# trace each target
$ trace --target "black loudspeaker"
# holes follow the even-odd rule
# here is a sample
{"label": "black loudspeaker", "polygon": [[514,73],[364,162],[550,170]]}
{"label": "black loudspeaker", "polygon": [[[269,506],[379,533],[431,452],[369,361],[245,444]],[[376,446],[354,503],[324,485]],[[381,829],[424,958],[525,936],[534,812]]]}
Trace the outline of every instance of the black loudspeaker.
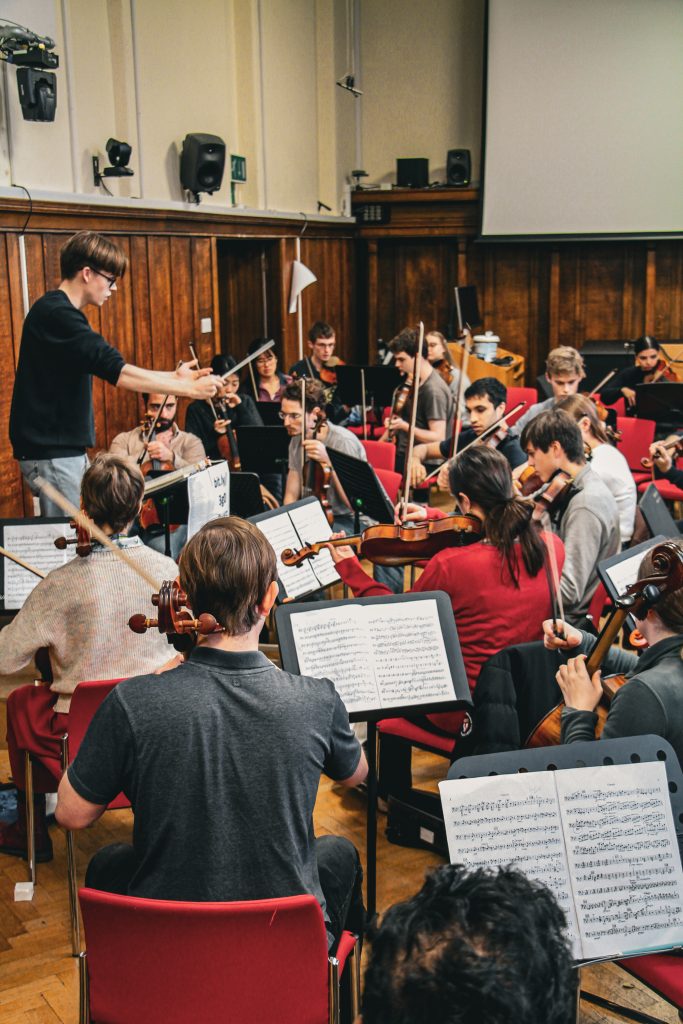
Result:
{"label": "black loudspeaker", "polygon": [[208,134],[188,134],[183,141],[181,157],[180,178],[182,187],[196,195],[200,193],[214,193],[220,188],[224,172],[226,153],[226,145],[220,137]]}
{"label": "black loudspeaker", "polygon": [[397,186],[411,188],[426,188],[429,184],[429,162],[427,158],[416,158],[406,159],[398,158],[396,162],[397,166]]}
{"label": "black loudspeaker", "polygon": [[465,186],[469,185],[471,176],[471,158],[469,150],[455,149],[447,152],[447,167],[446,184],[450,186]]}
{"label": "black loudspeaker", "polygon": [[39,68],[21,67],[17,69],[17,78],[19,95],[23,119],[30,121],[53,122],[55,118],[57,95],[57,83],[55,74]]}

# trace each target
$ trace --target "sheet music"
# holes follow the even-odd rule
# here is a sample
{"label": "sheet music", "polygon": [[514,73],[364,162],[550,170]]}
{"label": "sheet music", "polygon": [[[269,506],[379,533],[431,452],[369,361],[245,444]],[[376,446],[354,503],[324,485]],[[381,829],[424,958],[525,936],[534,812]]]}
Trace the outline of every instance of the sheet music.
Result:
{"label": "sheet music", "polygon": [[282,514],[269,517],[259,521],[254,524],[266,537],[276,553],[278,577],[288,597],[297,597],[313,592],[319,588],[318,580],[308,560],[303,561],[299,566],[286,566],[281,559],[281,552],[288,548],[298,550],[301,546],[300,539],[293,525],[288,511],[283,510]]}
{"label": "sheet music", "polygon": [[187,534],[188,540],[196,534],[201,527],[211,520],[229,515],[229,470],[227,462],[221,461],[191,475],[187,479],[189,509]]}
{"label": "sheet music", "polygon": [[451,863],[462,863],[469,867],[493,868],[513,865],[530,878],[546,885],[555,895],[567,917],[568,932],[575,958],[581,959],[581,947],[562,830],[557,804],[554,776],[564,774],[560,772],[538,772],[461,780],[448,780],[439,784]]}
{"label": "sheet music", "polygon": [[376,678],[375,664],[365,617],[367,606],[347,605],[305,611],[291,616],[292,630],[301,674],[320,678],[325,677],[332,680],[349,713],[381,707]]}
{"label": "sheet music", "polygon": [[[317,500],[308,502],[302,505],[289,508],[288,512],[300,539],[299,547],[312,543],[328,539],[333,531],[325,515],[321,503]],[[324,586],[341,581],[330,552],[326,549],[311,559],[311,567],[320,584]]]}
{"label": "sheet music", "polygon": [[[455,696],[452,679],[439,620],[437,603],[434,599],[407,603],[365,605],[363,618],[367,623],[376,666],[377,680],[382,707],[393,707],[406,704],[423,704],[452,700]],[[399,643],[396,639],[401,636],[410,637],[409,643]]]}
{"label": "sheet music", "polygon": [[607,568],[606,573],[613,584],[618,595],[623,595],[629,585],[633,584],[637,579],[639,566],[644,556],[645,552],[640,552],[630,558],[624,559]]}
{"label": "sheet music", "polygon": [[683,876],[674,827],[665,765],[661,761],[577,769],[554,772],[581,935],[584,958],[606,957],[658,947],[668,947],[683,944]]}
{"label": "sheet music", "polygon": [[[4,547],[36,568],[46,573],[64,564],[76,556],[75,546],[71,545],[64,550],[57,549],[54,545],[54,540],[58,537],[75,537],[75,531],[66,523],[38,523],[34,524],[23,524],[7,525],[3,527]],[[4,586],[4,607],[11,610],[21,608],[31,592],[40,581],[38,577],[8,559],[3,558]]]}

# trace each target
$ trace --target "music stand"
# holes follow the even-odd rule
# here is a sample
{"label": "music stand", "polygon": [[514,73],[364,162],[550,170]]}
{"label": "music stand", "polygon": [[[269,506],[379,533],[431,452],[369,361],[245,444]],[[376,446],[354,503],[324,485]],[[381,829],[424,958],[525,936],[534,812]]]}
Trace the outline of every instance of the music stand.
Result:
{"label": "music stand", "polygon": [[[164,538],[164,552],[167,557],[172,557],[171,551],[170,530],[171,525],[187,525],[189,516],[188,477],[178,480],[174,480],[166,486],[161,486],[150,495],[155,506],[160,523],[163,528]],[[158,479],[166,474],[162,471],[151,470],[147,475],[147,479]]]}
{"label": "music stand", "polygon": [[256,406],[263,422],[263,426],[281,426],[282,422],[279,417],[282,404],[278,401],[256,401]]}
{"label": "music stand", "polygon": [[247,519],[258,514],[263,511],[263,502],[258,475],[254,473],[234,472],[230,474],[230,514]]}
{"label": "music stand", "polygon": [[363,374],[365,379],[365,398],[371,395],[373,408],[381,410],[392,404],[395,389],[401,384],[404,378],[394,365],[380,366],[365,366],[340,364],[335,369],[337,384],[334,399],[350,407],[361,404]]}
{"label": "music stand", "polygon": [[379,523],[393,523],[394,517],[393,505],[372,466],[367,462],[331,448],[327,449],[334,470],[349,501],[355,517],[354,530],[358,533],[360,526],[360,515],[365,515]]}
{"label": "music stand", "polygon": [[662,534],[668,538],[680,539],[680,531],[657,487],[652,483],[647,487],[638,504],[639,510],[652,537]]}
{"label": "music stand", "polygon": [[240,461],[243,471],[254,473],[261,477],[265,474],[281,473],[287,468],[290,438],[284,426],[243,426],[236,429]]}
{"label": "music stand", "polygon": [[669,423],[679,425],[683,420],[683,383],[665,382],[658,382],[649,384],[639,384],[635,386],[636,400],[636,417],[653,420],[659,423]]}

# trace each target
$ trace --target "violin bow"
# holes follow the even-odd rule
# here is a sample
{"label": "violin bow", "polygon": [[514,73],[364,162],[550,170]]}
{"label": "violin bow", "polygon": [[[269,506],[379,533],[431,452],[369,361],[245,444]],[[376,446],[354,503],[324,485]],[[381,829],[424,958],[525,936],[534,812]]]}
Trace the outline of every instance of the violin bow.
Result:
{"label": "violin bow", "polygon": [[35,476],[36,487],[86,530],[100,543],[106,548],[110,550],[144,580],[152,588],[153,592],[158,592],[161,584],[156,580],[112,542],[108,536],[82,511],[78,509],[51,484],[40,476]]}
{"label": "violin bow", "polygon": [[249,364],[264,352],[274,347],[275,343],[275,339],[269,339],[268,341],[238,363],[226,373],[222,375],[220,375],[222,380],[226,380],[228,377],[238,373],[243,367]]}
{"label": "violin bow", "polygon": [[404,470],[403,495],[399,502],[400,509],[398,518],[402,518],[406,504],[407,506],[410,490],[410,468],[414,445],[417,409],[420,381],[420,376],[422,361],[422,350],[424,342],[424,323],[420,320],[419,327],[419,333],[418,346],[415,359],[413,378],[413,390],[409,437],[405,455]]}
{"label": "violin bow", "polygon": [[[144,443],[148,444],[152,437],[169,397],[169,394],[165,394],[160,407],[157,412],[149,429]],[[144,447],[137,460],[137,465],[140,466],[143,464],[147,449]],[[182,361],[177,365],[180,366]],[[189,349],[192,349],[191,344]]]}
{"label": "violin bow", "polygon": [[618,368],[612,368],[605,376],[590,392],[588,397],[591,398],[599,394],[603,387],[615,376],[618,371]]}
{"label": "violin bow", "polygon": [[[475,445],[484,442],[496,431],[498,427],[526,405],[526,401],[522,400],[509,411],[484,430],[481,435],[477,436],[462,449],[457,455],[461,455]],[[450,461],[448,458],[429,474],[422,482],[422,485],[437,475],[444,464]]]}
{"label": "violin bow", "polygon": [[[188,347],[193,360],[197,363],[197,369],[201,368],[200,367],[200,363],[196,351],[192,342],[188,342]],[[209,398],[205,400],[207,401],[211,409],[215,421],[218,417],[213,398]]]}
{"label": "violin bow", "polygon": [[470,352],[471,332],[469,324],[466,324],[464,329],[465,335],[464,350],[460,368],[460,375],[456,405],[454,416],[454,426],[452,438],[451,458],[455,456],[460,433],[462,428],[462,418],[461,411],[464,400],[465,382]]}
{"label": "violin bow", "polygon": [[301,378],[301,396],[302,418],[301,451],[301,494],[304,495],[305,487],[305,452],[304,443],[306,439],[306,403],[305,405],[306,393],[305,389],[306,383],[306,378]]}
{"label": "violin bow", "polygon": [[550,578],[551,584],[550,589],[552,610],[553,632],[557,638],[564,638],[563,632],[558,628],[557,620],[565,622],[563,602],[562,598],[560,577],[550,520],[549,514],[545,513],[542,519],[542,526],[550,536],[550,542],[546,543],[547,559],[550,571]]}
{"label": "violin bow", "polygon": [[45,578],[47,574],[28,563],[13,553],[3,547],[0,547],[0,555],[20,566],[41,579]]}

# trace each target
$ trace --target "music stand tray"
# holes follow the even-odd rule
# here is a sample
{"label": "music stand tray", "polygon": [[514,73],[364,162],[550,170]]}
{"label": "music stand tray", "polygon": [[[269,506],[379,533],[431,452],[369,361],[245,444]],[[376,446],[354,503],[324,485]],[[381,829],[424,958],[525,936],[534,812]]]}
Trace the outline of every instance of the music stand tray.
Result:
{"label": "music stand tray", "polygon": [[287,469],[290,438],[284,426],[239,426],[236,431],[242,471],[256,473],[260,478],[265,474],[281,473]]}
{"label": "music stand tray", "polygon": [[680,424],[683,420],[683,383],[665,382],[658,382],[651,384],[639,384],[635,386],[636,400],[636,414],[638,418],[650,419],[659,422]]}
{"label": "music stand tray", "polygon": [[371,465],[367,462],[331,448],[327,449],[334,470],[355,513],[366,516],[380,523],[394,523],[394,509],[386,491],[379,480]]}

